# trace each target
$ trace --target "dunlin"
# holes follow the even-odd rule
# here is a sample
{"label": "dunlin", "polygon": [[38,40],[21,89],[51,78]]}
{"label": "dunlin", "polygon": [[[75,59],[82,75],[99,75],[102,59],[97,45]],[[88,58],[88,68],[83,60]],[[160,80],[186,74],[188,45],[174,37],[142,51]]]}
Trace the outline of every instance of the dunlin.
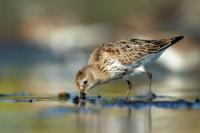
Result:
{"label": "dunlin", "polygon": [[146,71],[144,66],[154,61],[168,48],[183,38],[183,36],[178,36],[168,39],[151,40],[135,39],[129,39],[106,43],[103,44],[94,49],[90,56],[89,60],[88,65],[79,70],[76,76],[76,83],[81,93],[86,93],[93,88],[98,85],[108,82],[112,80],[123,79],[127,81],[128,87],[126,94],[127,98],[132,88],[132,84],[129,78],[134,75],[143,73],[148,75],[149,81],[149,90],[151,90],[152,72]]}

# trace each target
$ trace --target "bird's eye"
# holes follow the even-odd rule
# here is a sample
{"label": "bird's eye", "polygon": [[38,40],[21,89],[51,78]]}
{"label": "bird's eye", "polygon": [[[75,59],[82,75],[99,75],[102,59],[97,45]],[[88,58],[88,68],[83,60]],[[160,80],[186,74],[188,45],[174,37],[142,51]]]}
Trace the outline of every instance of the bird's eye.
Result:
{"label": "bird's eye", "polygon": [[88,80],[84,81],[84,85],[87,84],[88,81],[86,81]]}

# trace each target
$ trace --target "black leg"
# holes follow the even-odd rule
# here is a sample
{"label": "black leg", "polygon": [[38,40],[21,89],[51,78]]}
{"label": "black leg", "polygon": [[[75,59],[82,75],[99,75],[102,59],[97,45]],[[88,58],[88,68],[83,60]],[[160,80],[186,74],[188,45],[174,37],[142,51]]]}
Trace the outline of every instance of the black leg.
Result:
{"label": "black leg", "polygon": [[[149,85],[148,92],[149,94],[147,95],[151,95],[151,91],[152,79],[152,73],[151,72],[147,72],[147,75],[149,79]],[[150,99],[151,99],[151,98],[150,97]]]}
{"label": "black leg", "polygon": [[149,90],[151,91],[152,78],[152,73],[151,72],[147,72],[147,75],[149,79]]}
{"label": "black leg", "polygon": [[130,80],[126,79],[128,80],[126,80],[128,85],[126,96],[128,98],[129,95],[132,88],[132,84]]}

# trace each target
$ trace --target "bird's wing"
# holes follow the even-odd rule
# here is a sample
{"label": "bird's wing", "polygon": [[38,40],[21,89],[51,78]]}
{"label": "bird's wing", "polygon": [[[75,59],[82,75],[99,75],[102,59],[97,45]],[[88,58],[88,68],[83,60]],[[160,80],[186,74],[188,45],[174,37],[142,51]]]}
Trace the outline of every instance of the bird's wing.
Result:
{"label": "bird's wing", "polygon": [[94,50],[90,56],[88,64],[93,64],[106,63],[106,60],[109,58],[117,59],[121,63],[124,65],[133,64],[140,61],[141,60],[152,54],[157,53],[167,48],[173,44],[174,43],[175,43],[174,38],[170,39],[154,40],[149,40],[131,39],[118,41],[109,43],[105,43]]}

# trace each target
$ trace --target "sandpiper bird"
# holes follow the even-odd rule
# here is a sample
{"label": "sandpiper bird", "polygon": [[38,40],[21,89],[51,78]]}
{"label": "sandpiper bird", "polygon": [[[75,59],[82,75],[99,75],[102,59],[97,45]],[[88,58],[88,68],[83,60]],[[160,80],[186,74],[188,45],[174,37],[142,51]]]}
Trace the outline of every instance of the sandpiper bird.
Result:
{"label": "sandpiper bird", "polygon": [[122,79],[126,80],[128,87],[126,94],[127,98],[132,88],[132,84],[129,78],[134,75],[143,73],[148,75],[149,81],[149,90],[151,90],[151,86],[152,76],[151,72],[145,70],[144,66],[156,60],[166,49],[185,37],[181,36],[178,36],[168,39],[151,40],[133,39],[129,39],[106,43],[103,44],[94,49],[90,56],[89,60],[88,65],[79,70],[76,76],[76,83],[81,93],[86,93],[93,88],[98,85],[111,81],[111,80]]}

